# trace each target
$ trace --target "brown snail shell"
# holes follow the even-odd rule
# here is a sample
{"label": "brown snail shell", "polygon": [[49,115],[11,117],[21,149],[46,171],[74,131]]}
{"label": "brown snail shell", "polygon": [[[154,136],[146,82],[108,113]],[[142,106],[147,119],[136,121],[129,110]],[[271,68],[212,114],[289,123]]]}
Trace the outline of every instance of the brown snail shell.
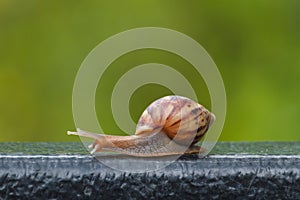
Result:
{"label": "brown snail shell", "polygon": [[135,156],[156,156],[173,155],[185,153],[198,153],[204,150],[200,147],[195,145],[204,135],[215,119],[214,115],[201,105],[194,101],[185,97],[179,96],[167,96],[159,99],[150,104],[142,114],[137,125],[135,135],[127,136],[117,136],[91,133],[77,129],[77,132],[67,132],[70,134],[88,137],[95,139],[95,142],[89,147],[93,148],[92,153],[102,151],[113,151]]}

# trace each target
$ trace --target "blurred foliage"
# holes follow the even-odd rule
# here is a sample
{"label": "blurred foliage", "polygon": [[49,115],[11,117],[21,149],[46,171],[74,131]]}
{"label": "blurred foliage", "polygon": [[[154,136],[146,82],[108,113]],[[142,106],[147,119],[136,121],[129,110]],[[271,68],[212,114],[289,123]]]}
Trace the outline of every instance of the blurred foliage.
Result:
{"label": "blurred foliage", "polygon": [[[170,28],[186,34],[199,42],[209,53],[217,65],[223,77],[227,94],[228,107],[226,123],[220,141],[285,141],[300,140],[300,129],[298,125],[300,117],[300,95],[299,91],[300,77],[300,1],[294,0],[269,0],[261,1],[257,0],[205,1],[177,1],[171,0],[133,1],[76,1],[0,0],[0,141],[78,141],[77,137],[68,137],[65,130],[74,129],[72,114],[72,89],[77,70],[88,53],[98,44],[110,36],[135,27],[154,26]],[[113,84],[125,71],[136,65],[149,62],[161,63],[174,67],[190,79],[201,99],[201,103],[208,107],[210,106],[208,91],[201,77],[194,77],[187,62],[170,53],[156,50],[143,50],[132,52],[117,59],[106,72],[106,76],[99,83],[96,99],[96,107],[99,118],[106,132],[118,134],[118,130],[109,110],[109,99]],[[171,93],[168,89],[158,85],[145,85],[136,91],[131,100],[130,109],[133,119],[137,120],[139,115],[149,102],[160,96]]]}

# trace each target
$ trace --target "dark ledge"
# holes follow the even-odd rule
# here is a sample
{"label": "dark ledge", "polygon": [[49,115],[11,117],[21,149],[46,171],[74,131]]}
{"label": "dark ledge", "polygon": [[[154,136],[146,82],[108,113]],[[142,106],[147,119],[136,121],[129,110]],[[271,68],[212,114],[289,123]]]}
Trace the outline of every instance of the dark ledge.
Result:
{"label": "dark ledge", "polygon": [[[163,169],[141,173],[130,173],[112,169],[87,153],[81,143],[0,143],[0,199],[163,199],[229,199],[300,199],[300,142],[269,142],[267,143],[219,143],[211,153],[206,158],[199,158],[195,155],[183,156]],[[130,169],[138,163],[140,169],[146,169],[153,165],[158,165],[166,161],[160,158],[153,158],[147,159],[130,157],[112,154],[99,155],[105,163]]]}

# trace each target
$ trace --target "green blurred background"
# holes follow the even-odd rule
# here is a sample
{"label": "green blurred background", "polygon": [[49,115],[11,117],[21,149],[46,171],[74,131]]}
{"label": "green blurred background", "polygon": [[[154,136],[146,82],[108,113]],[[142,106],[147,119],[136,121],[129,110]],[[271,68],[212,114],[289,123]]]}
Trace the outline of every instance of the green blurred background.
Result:
{"label": "green blurred background", "polygon": [[[225,141],[300,141],[300,135],[300,95],[299,91],[300,77],[300,1],[295,0],[201,1],[152,0],[148,1],[90,1],[86,3],[75,1],[0,0],[0,141],[79,141],[77,137],[66,136],[66,130],[74,129],[72,114],[72,88],[76,73],[87,54],[98,44],[110,36],[128,29],[147,26],[155,26],[173,29],[186,34],[200,43],[209,53],[217,65],[224,79],[228,101],[226,122],[220,140]],[[201,77],[192,77],[193,71],[186,61],[170,53],[157,50],[143,50],[132,52],[117,59],[106,72],[106,76],[99,82],[96,99],[96,110],[106,133],[122,134],[113,120],[109,109],[109,96],[113,85],[124,72],[139,64],[150,62],[162,63],[174,67],[190,79],[203,105],[210,107],[208,91]],[[163,95],[171,94],[168,89],[158,85],[145,85],[137,90],[131,99],[130,110],[133,119],[137,120],[140,114],[150,101]]]}

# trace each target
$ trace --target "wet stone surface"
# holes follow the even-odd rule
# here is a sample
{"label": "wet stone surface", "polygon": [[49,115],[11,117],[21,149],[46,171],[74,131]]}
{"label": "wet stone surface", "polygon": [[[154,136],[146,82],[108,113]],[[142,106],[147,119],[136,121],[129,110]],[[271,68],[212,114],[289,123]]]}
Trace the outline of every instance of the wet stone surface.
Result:
{"label": "wet stone surface", "polygon": [[226,199],[230,198],[237,199],[299,199],[300,195],[300,142],[285,142],[281,143],[219,143],[211,154],[203,159],[195,155],[184,155],[166,167],[157,170],[140,173],[126,172],[113,169],[106,165],[130,168],[135,163],[146,169],[151,164],[158,164],[166,161],[164,159],[156,158],[145,159],[113,154],[100,154],[101,159],[106,162],[101,162],[87,152],[81,143],[0,143],[0,199],[163,199]]}

